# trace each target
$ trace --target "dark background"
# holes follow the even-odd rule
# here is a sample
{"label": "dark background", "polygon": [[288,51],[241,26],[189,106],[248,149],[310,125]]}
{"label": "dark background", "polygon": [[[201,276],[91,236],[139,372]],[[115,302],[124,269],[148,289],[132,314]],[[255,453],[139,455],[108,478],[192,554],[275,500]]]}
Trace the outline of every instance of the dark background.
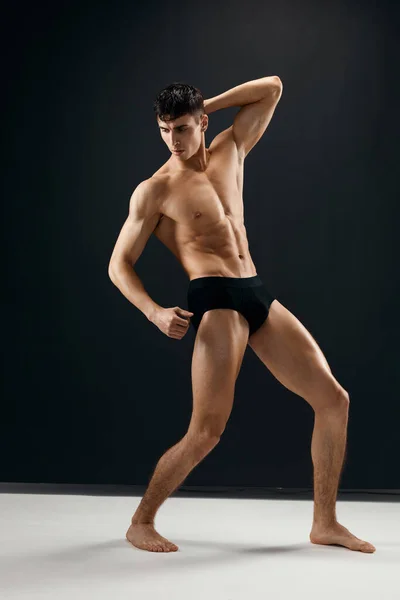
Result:
{"label": "dark background", "polygon": [[[319,343],[337,379],[351,395],[347,458],[340,489],[400,489],[399,434],[398,218],[395,213],[398,195],[398,64],[395,4],[345,1],[227,1],[194,3],[72,2],[10,5],[3,15],[3,238],[3,394],[1,428],[1,482],[37,482],[146,485],[161,454],[186,434],[192,407],[190,368],[194,337],[193,328],[180,342],[163,335],[108,279],[108,262],[127,213],[130,195],[139,182],[151,176],[170,156],[157,128],[152,103],[158,91],[173,81],[184,81],[200,88],[207,99],[251,79],[277,74],[283,80],[284,92],[266,133],[246,159],[244,191],[245,219],[251,253],[260,276],[276,298],[298,317]],[[283,387],[248,348],[237,383],[234,408],[220,444],[190,475],[184,485],[307,488],[312,487],[311,439],[314,413],[306,402]],[[135,268],[150,295],[161,305],[186,307],[187,276],[174,257],[153,235]],[[206,142],[232,123],[237,107],[210,114]]]}

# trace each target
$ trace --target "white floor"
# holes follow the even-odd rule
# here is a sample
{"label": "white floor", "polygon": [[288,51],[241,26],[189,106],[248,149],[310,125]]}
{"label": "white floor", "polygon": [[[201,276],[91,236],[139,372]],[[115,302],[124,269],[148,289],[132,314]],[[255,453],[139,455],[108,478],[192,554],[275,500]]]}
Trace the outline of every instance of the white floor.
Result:
{"label": "white floor", "polygon": [[161,508],[156,519],[156,527],[160,533],[178,545],[177,553],[150,553],[136,549],[124,537],[140,497],[24,494],[4,493],[0,495],[0,597],[5,600],[28,598],[32,600],[40,599],[175,600],[255,600],[268,598],[272,600],[304,598],[322,600],[400,599],[400,503],[337,501],[337,519],[357,536],[374,544],[378,548],[374,554],[363,554],[338,547],[313,545],[308,541],[313,509],[312,501],[294,500],[235,499],[171,497]]}

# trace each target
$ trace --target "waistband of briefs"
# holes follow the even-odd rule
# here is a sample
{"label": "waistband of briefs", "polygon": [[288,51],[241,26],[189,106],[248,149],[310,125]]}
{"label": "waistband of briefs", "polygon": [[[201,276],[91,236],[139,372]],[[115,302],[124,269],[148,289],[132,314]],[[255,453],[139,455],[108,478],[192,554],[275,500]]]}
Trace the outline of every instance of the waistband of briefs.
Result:
{"label": "waistband of briefs", "polygon": [[239,277],[230,277],[210,276],[202,277],[194,279],[189,282],[189,289],[196,289],[205,286],[209,284],[216,285],[223,287],[225,286],[245,288],[248,287],[253,287],[257,286],[262,285],[262,281],[259,275],[254,276],[241,278]]}

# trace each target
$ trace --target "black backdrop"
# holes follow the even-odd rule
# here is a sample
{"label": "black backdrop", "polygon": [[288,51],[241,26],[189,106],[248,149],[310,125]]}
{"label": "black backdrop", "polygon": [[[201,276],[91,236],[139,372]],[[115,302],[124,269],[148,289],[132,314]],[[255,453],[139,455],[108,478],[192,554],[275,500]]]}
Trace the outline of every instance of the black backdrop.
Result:
{"label": "black backdrop", "polygon": [[[351,401],[347,458],[340,489],[400,488],[399,459],[398,295],[396,195],[398,84],[395,15],[389,4],[369,2],[231,1],[148,3],[136,7],[133,2],[19,4],[3,15],[3,136],[6,143],[3,158],[3,394],[1,428],[1,481],[146,484],[160,455],[184,435],[190,420],[192,398],[190,372],[194,330],[179,341],[167,338],[125,299],[108,278],[108,261],[128,209],[129,197],[138,183],[153,174],[170,156],[158,132],[151,104],[157,92],[172,81],[185,81],[199,87],[208,98],[248,80],[276,74],[283,80],[284,93],[266,134],[246,159],[244,191],[245,218],[250,248],[258,273],[272,293],[302,321],[319,343],[338,381],[349,391]],[[234,408],[220,444],[191,474],[184,485],[307,487],[312,486],[311,439],[314,413],[305,401],[282,387],[248,348],[237,383]],[[187,276],[174,258],[153,235],[135,268],[149,293],[159,305],[186,307]],[[237,107],[211,113],[206,143],[231,123]]]}

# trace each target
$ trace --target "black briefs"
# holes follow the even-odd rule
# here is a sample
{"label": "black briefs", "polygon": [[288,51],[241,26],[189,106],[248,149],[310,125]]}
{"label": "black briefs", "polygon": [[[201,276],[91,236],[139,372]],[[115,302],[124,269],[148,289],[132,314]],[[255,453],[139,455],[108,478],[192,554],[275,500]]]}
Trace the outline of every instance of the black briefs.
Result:
{"label": "black briefs", "polygon": [[209,310],[220,308],[228,308],[240,312],[247,320],[249,324],[249,336],[253,334],[263,323],[267,318],[270,306],[274,298],[265,287],[260,277],[256,276],[240,278],[236,277],[206,276],[190,280],[187,294],[188,310],[195,314],[190,318],[196,332],[202,319],[203,314]]}

